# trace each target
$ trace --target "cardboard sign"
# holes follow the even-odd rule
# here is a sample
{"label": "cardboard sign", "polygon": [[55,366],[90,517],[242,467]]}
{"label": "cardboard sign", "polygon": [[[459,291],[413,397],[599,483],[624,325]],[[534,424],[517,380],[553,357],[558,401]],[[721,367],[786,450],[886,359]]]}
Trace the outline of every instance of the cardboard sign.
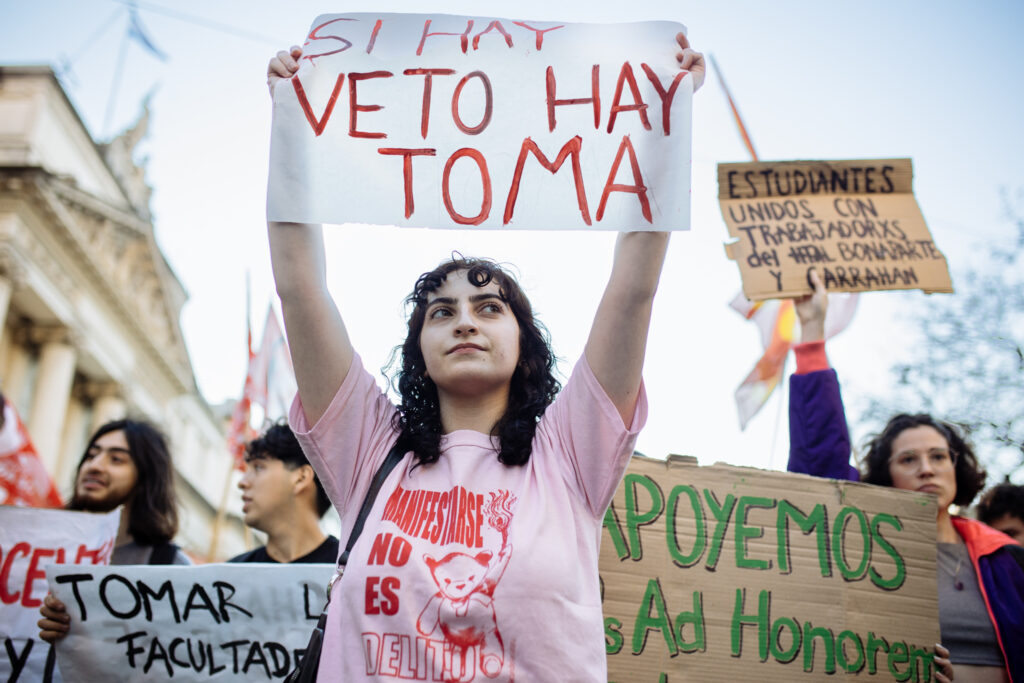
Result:
{"label": "cardboard sign", "polygon": [[934,244],[912,192],[912,167],[910,159],[846,161],[797,161],[718,164],[719,202],[729,233],[736,241],[726,245],[727,255],[739,264],[745,295],[751,300],[794,297],[812,292],[807,272],[816,268],[829,291],[920,289],[926,292],[953,292],[946,259]]}
{"label": "cardboard sign", "polygon": [[102,514],[4,506],[0,506],[0,635],[5,649],[0,655],[0,681],[60,681],[59,673],[55,669],[51,646],[38,638],[39,609],[48,590],[44,568],[52,564],[103,565],[109,563],[120,521],[120,510]]}
{"label": "cardboard sign", "polygon": [[82,569],[54,566],[47,571],[51,591],[66,604],[72,621],[68,635],[57,644],[57,661],[66,681],[183,681],[251,681],[281,679],[293,669],[304,653],[312,628],[324,605],[326,584],[335,569],[331,564],[303,564],[274,565],[241,563],[198,566],[120,566]]}
{"label": "cardboard sign", "polygon": [[677,68],[675,35],[686,27],[670,22],[600,25],[543,22],[444,15],[350,14],[319,16],[311,27],[298,74],[275,87],[267,218],[274,221],[318,223],[360,222],[404,226],[467,228],[629,230],[684,230],[689,228],[690,148],[692,78]]}
{"label": "cardboard sign", "polygon": [[883,681],[931,681],[933,646],[939,639],[935,557],[935,496],[850,482],[730,466],[698,467],[692,460],[675,456],[667,462],[635,457],[605,519],[600,560],[610,681],[819,681],[835,673]]}

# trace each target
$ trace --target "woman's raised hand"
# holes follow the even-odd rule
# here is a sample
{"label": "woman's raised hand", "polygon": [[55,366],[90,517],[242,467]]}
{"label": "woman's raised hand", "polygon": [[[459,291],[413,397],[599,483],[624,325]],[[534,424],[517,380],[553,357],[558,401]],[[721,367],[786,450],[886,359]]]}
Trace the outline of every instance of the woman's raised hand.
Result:
{"label": "woman's raised hand", "polygon": [[287,51],[279,51],[275,57],[270,60],[267,70],[267,83],[271,96],[273,96],[274,89],[278,81],[282,79],[288,79],[298,71],[299,67],[299,60],[302,55],[302,49],[297,46],[293,46]]}
{"label": "woman's raised hand", "polygon": [[824,329],[828,300],[827,291],[819,275],[816,270],[811,270],[808,277],[814,289],[813,293],[795,298],[794,303],[796,312],[801,325],[801,341],[804,343],[824,340]]}
{"label": "woman's raised hand", "polygon": [[681,69],[689,71],[693,79],[693,91],[696,92],[704,82],[706,73],[706,66],[703,54],[692,49],[686,36],[681,32],[675,37],[681,51],[676,56],[678,62]]}

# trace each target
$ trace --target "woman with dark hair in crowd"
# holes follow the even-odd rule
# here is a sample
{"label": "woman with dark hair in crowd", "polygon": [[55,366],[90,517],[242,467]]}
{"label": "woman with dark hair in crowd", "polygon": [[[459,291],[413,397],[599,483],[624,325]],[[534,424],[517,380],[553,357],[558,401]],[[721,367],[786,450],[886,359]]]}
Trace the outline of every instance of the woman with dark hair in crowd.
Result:
{"label": "woman with dark hair in crowd", "polygon": [[[602,518],[627,464],[646,412],[641,377],[652,305],[668,242],[666,233],[634,232],[619,235],[611,274],[582,356],[561,393],[552,372],[555,361],[543,330],[518,284],[505,270],[489,260],[457,258],[420,277],[407,301],[412,307],[396,382],[401,402],[394,406],[362,365],[326,286],[323,241],[319,225],[269,224],[272,261],[299,389],[290,416],[291,425],[339,512],[344,529],[350,529],[376,470],[395,446],[405,457],[383,485],[342,578],[333,587],[320,666],[321,675],[332,680],[364,680],[393,675],[431,675],[449,680],[607,681],[597,560]],[[297,72],[302,50],[295,48],[272,59],[267,73],[270,88]],[[678,59],[699,87],[704,75],[704,62],[680,34]]]}
{"label": "woman with dark hair in crowd", "polygon": [[[533,315],[531,304],[518,284],[502,267],[490,260],[457,257],[422,275],[405,301],[412,309],[407,325],[407,338],[400,348],[401,366],[395,383],[402,400],[393,417],[394,427],[403,443],[408,445],[418,463],[425,464],[438,461],[442,434],[439,393],[436,385],[430,377],[421,343],[431,296],[443,287],[450,275],[463,273],[473,287],[482,288],[492,282],[496,285],[500,300],[508,307],[518,327],[519,358],[509,384],[507,407],[492,430],[502,445],[497,459],[505,465],[521,465],[529,460],[536,424],[561,388],[554,375],[555,357],[550,347],[546,329]],[[435,318],[448,315],[440,311],[433,311]]]}
{"label": "woman with dark hair in crowd", "polygon": [[824,345],[824,323],[828,296],[816,272],[811,272],[815,293],[797,300],[796,307],[802,330],[802,343],[796,346],[797,370],[791,379],[790,412],[790,471],[835,478],[860,479],[868,483],[933,494],[937,497],[937,576],[940,623],[943,644],[948,648],[958,683],[1024,681],[1024,585],[1024,549],[1007,536],[977,521],[952,514],[949,506],[968,507],[984,485],[986,473],[980,466],[971,446],[955,426],[925,414],[893,416],[883,430],[869,441],[861,475],[849,465],[850,441],[837,375],[828,365]]}
{"label": "woman with dark hair in crowd", "polygon": [[[119,531],[111,557],[111,565],[141,564],[191,564],[190,560],[172,541],[178,530],[177,498],[175,493],[173,465],[165,436],[150,423],[138,420],[122,419],[103,424],[91,438],[78,464],[73,495],[66,509],[90,512],[109,512],[122,505]],[[42,639],[52,642],[66,634],[70,624],[64,603],[48,594],[40,611],[43,617],[38,623]]]}

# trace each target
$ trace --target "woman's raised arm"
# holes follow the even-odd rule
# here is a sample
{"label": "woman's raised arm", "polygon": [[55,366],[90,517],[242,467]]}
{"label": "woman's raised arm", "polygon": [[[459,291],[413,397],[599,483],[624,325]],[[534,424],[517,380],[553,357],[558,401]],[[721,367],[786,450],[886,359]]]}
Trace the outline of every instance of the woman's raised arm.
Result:
{"label": "woman's raised arm", "polygon": [[[669,240],[669,233],[639,231],[620,234],[616,243],[612,272],[596,314],[586,346],[585,355],[596,377],[618,410],[626,425],[631,421],[637,401],[654,297],[660,277]],[[691,72],[694,92],[700,87],[705,78],[705,62],[702,54],[693,50],[684,34],[680,33],[675,37],[681,51],[676,55],[680,68]]]}
{"label": "woman's raised arm", "polygon": [[[307,422],[312,426],[323,415],[351,367],[354,351],[339,311],[327,289],[326,266],[322,228],[316,225],[267,222],[272,265],[276,288],[280,300],[299,392]],[[290,51],[281,51],[268,65],[268,85],[272,94],[279,80],[290,78],[297,70],[301,49],[293,46]]]}
{"label": "woman's raised arm", "polygon": [[587,360],[597,379],[616,407],[627,426],[631,422],[639,392],[640,382],[654,297],[660,276],[669,239],[669,232],[630,232],[620,234],[616,243],[614,260],[610,278],[598,307],[585,350]]}

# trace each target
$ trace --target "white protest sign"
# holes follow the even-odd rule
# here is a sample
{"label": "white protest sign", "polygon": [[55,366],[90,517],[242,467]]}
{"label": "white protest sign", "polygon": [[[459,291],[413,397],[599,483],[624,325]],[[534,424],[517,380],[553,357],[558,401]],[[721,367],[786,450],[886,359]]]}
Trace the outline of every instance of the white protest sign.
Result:
{"label": "white protest sign", "polygon": [[0,656],[0,679],[12,683],[16,681],[59,681],[60,677],[54,669],[50,645],[38,639],[39,609],[48,589],[44,568],[54,563],[63,564],[93,565],[109,563],[120,520],[120,510],[102,514],[5,506],[0,506],[0,636],[4,643],[4,651]]}
{"label": "white protest sign", "polygon": [[690,151],[692,78],[678,68],[676,34],[686,29],[673,21],[606,25],[543,22],[445,15],[349,14],[319,16],[310,30],[297,76],[275,87],[267,218],[274,221],[321,223],[353,222],[444,228],[682,230],[689,229]]}
{"label": "white protest sign", "polygon": [[68,634],[57,646],[57,663],[66,681],[149,681],[270,680],[283,678],[299,661],[325,601],[325,586],[335,567],[327,564],[300,564],[286,565],[231,563],[199,566],[128,566],[81,569],[53,566],[47,574],[52,592],[66,604],[72,623]]}

